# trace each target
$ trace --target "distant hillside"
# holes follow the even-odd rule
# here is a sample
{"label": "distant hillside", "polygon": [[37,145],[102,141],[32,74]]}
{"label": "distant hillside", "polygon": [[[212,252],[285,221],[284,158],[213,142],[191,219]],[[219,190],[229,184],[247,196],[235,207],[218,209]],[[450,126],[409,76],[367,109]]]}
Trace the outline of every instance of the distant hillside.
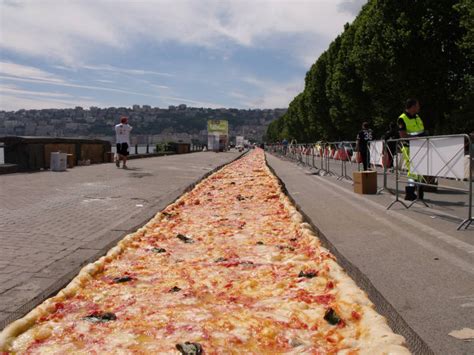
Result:
{"label": "distant hillside", "polygon": [[86,109],[78,107],[71,109],[21,110],[14,112],[0,111],[0,136],[7,135],[88,137],[112,139],[113,135],[113,126],[118,123],[120,115],[129,115],[130,123],[134,128],[132,137],[135,143],[142,143],[170,141],[206,142],[207,119],[224,119],[229,121],[230,136],[243,135],[248,139],[260,142],[270,122],[281,117],[287,109],[268,109],[260,110],[195,108],[184,105],[170,106],[166,109],[154,107],[133,105],[133,108],[118,107],[102,108],[93,107]]}

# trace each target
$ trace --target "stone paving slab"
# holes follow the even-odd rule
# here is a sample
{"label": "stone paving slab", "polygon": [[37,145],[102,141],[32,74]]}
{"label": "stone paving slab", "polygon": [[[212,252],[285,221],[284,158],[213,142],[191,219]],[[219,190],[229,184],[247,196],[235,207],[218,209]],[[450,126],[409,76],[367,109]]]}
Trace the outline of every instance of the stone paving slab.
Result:
{"label": "stone paving slab", "polygon": [[400,207],[387,211],[386,207],[393,198],[390,194],[372,195],[359,195],[354,193],[349,183],[336,180],[334,176],[320,176],[293,163],[267,154],[268,163],[274,170],[300,209],[318,229],[322,238],[338,257],[339,261],[378,306],[378,310],[389,319],[391,326],[407,338],[411,349],[414,353],[423,354],[433,352],[437,354],[474,354],[474,342],[467,342],[453,338],[448,333],[465,327],[474,329],[474,230],[456,231],[456,222],[431,217],[413,210],[406,210]]}
{"label": "stone paving slab", "polygon": [[182,194],[186,188],[214,169],[237,158],[242,153],[234,152],[217,153],[209,152],[186,154],[135,160],[129,161],[129,170],[117,169],[114,164],[106,164],[76,167],[65,172],[44,172],[4,175],[0,177],[0,330],[4,327],[7,319],[19,318],[37,304],[66,284],[84,264],[96,260],[125,235],[143,225],[157,213]]}

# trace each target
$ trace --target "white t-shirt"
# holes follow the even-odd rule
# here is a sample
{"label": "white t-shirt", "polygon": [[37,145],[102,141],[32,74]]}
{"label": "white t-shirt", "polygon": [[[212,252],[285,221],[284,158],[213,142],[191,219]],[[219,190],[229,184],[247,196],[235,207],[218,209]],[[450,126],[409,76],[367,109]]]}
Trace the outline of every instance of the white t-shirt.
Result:
{"label": "white t-shirt", "polygon": [[124,124],[120,123],[115,126],[116,139],[116,143],[127,143],[130,147],[130,132],[133,128],[128,124]]}

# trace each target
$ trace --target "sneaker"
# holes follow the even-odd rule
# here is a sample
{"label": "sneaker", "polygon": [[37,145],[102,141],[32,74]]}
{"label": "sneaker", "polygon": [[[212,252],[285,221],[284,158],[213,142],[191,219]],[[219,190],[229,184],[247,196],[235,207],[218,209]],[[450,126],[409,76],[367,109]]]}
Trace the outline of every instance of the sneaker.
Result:
{"label": "sneaker", "polygon": [[127,165],[123,165],[122,169],[123,168],[124,169],[128,169]]}
{"label": "sneaker", "polygon": [[120,165],[120,161],[118,160],[115,161],[116,167],[118,167],[119,169]]}
{"label": "sneaker", "polygon": [[411,201],[413,201],[417,199],[417,196],[414,194],[406,194],[404,198],[404,200]]}

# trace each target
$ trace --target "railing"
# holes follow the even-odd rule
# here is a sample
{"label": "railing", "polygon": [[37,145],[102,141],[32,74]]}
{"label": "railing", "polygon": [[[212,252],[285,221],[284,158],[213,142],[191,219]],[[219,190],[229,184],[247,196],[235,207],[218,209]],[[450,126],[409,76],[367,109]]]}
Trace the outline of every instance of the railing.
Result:
{"label": "railing", "polygon": [[[384,145],[389,157],[395,162],[394,167],[396,187],[395,192],[395,199],[386,209],[390,209],[395,203],[401,203],[407,210],[417,202],[423,203],[426,207],[430,207],[420,196],[425,187],[435,187],[439,189],[468,193],[468,215],[457,228],[459,229],[467,229],[473,221],[472,210],[472,171],[473,147],[470,135],[446,135],[441,136],[422,137],[388,140]],[[416,189],[416,198],[408,205],[400,200],[398,187],[400,183],[412,184]],[[396,143],[396,155],[392,155],[392,150],[387,148],[390,143]],[[457,181],[462,186],[453,186],[452,181]],[[388,175],[386,167],[384,176]],[[437,178],[437,184],[433,180]]]}
{"label": "railing", "polygon": [[[130,147],[129,152],[130,155],[146,154],[151,154],[156,153],[156,144],[146,144],[141,145],[135,144]],[[191,144],[190,147],[190,152],[195,152],[202,151],[204,147],[204,145],[198,144]],[[116,153],[116,146],[112,145],[111,149],[112,153]]]}
{"label": "railing", "polygon": [[268,150],[307,166],[314,169],[321,175],[331,175],[335,176],[340,180],[344,179],[353,180],[348,171],[360,170],[360,163],[355,158],[355,141],[342,141],[340,142],[323,142],[299,144],[277,145],[272,144],[268,145]]}
{"label": "railing", "polygon": [[[420,196],[420,192],[427,188],[461,192],[467,195],[467,217],[462,220],[457,229],[466,229],[473,223],[472,208],[472,197],[473,191],[472,184],[474,149],[470,135],[450,135],[374,141],[369,143],[368,156],[370,169],[376,171],[383,176],[383,183],[378,192],[385,190],[394,194],[395,200],[386,208],[389,209],[398,202],[408,209],[416,203],[422,203],[425,207],[430,207]],[[355,149],[355,141],[341,141],[337,142],[322,142],[298,144],[294,142],[287,144],[267,144],[267,150],[280,156],[315,170],[318,174],[335,176],[339,180],[352,180],[352,172],[361,170],[361,161]],[[402,184],[414,186],[418,192],[415,199],[408,205],[400,199],[400,188]]]}

